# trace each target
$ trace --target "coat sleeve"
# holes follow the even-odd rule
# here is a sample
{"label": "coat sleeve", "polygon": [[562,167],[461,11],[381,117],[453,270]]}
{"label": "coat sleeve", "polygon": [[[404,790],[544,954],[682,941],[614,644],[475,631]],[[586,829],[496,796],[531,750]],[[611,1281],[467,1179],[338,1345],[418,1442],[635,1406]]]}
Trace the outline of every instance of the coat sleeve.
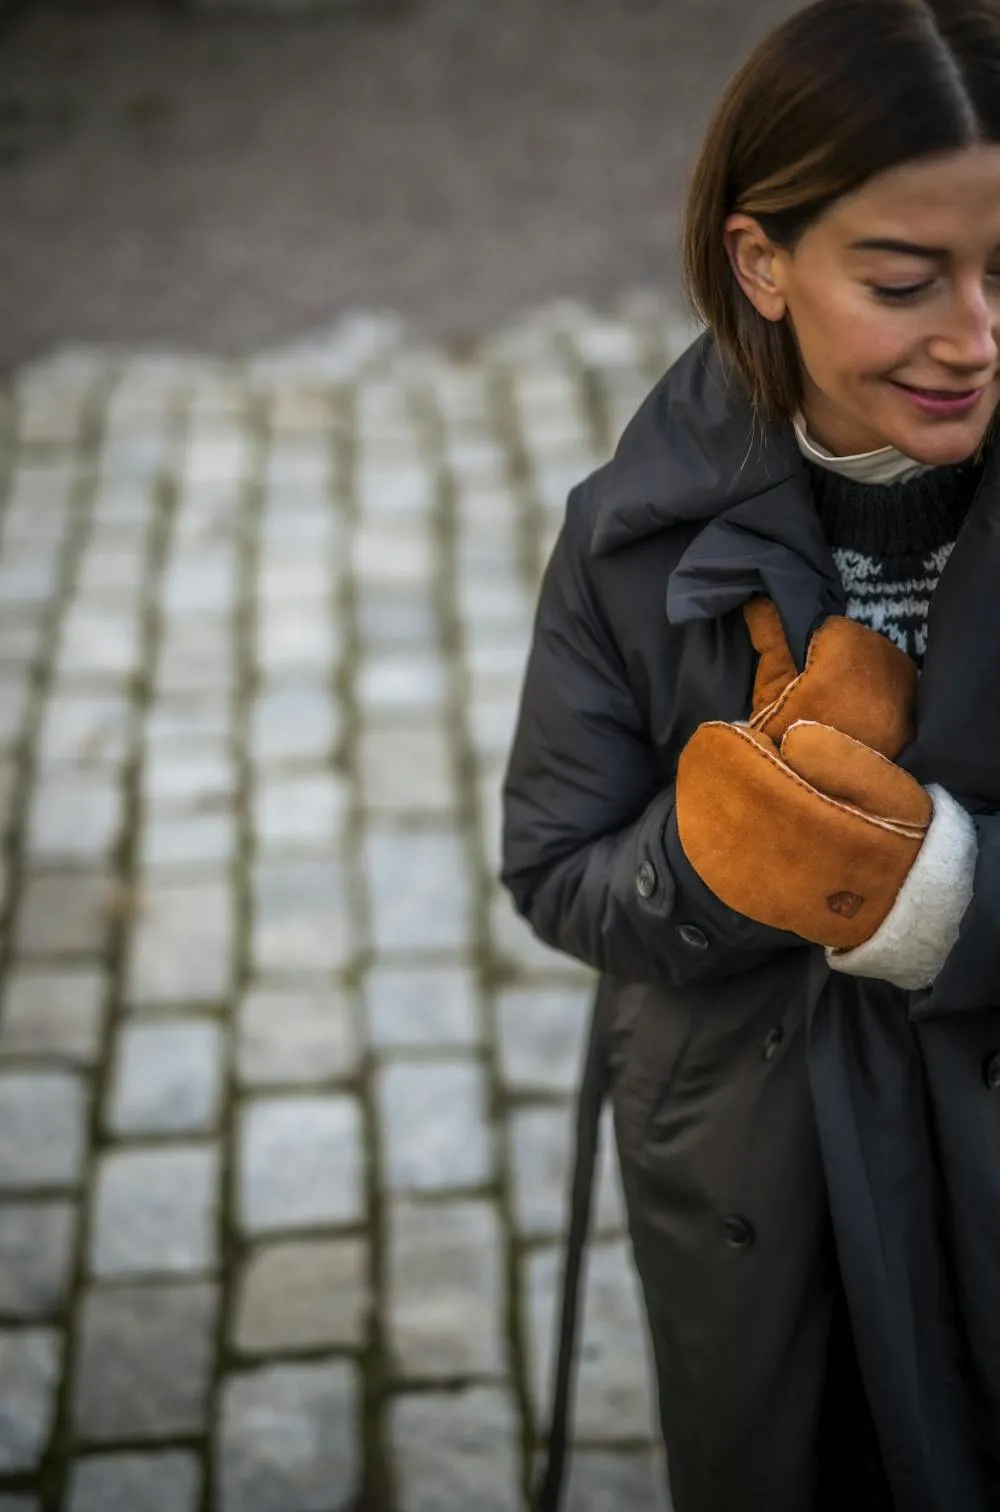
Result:
{"label": "coat sleeve", "polygon": [[701,883],[684,857],[677,835],[673,783],[664,784],[617,646],[604,619],[589,571],[578,493],[571,497],[567,518],[544,576],[515,737],[504,787],[504,856],[502,877],[520,911],[543,941],[622,981],[682,982],[732,975],[752,968],[776,951],[804,945],[797,937],[756,923],[732,911]]}

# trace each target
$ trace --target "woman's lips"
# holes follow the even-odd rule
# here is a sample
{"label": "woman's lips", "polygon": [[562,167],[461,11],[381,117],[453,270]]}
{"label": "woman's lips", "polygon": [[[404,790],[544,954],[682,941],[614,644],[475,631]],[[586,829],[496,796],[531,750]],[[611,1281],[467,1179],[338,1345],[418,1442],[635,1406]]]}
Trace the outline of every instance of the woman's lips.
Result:
{"label": "woman's lips", "polygon": [[928,389],[911,386],[893,380],[893,386],[917,408],[926,414],[944,418],[961,416],[974,409],[985,393],[984,387],[963,391]]}

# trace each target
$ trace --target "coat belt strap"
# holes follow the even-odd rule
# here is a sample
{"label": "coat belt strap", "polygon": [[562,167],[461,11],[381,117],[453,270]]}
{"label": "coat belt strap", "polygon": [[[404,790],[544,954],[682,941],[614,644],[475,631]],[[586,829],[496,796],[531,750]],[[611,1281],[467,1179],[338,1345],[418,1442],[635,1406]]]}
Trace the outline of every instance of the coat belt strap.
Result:
{"label": "coat belt strap", "polygon": [[533,1497],[534,1512],[558,1512],[561,1501],[576,1361],[576,1335],[582,1263],[589,1231],[602,1109],[610,1085],[610,1064],[605,1041],[605,1015],[602,1011],[602,983],[595,996],[584,1068],[577,1099],[576,1142],[558,1336],[545,1463]]}

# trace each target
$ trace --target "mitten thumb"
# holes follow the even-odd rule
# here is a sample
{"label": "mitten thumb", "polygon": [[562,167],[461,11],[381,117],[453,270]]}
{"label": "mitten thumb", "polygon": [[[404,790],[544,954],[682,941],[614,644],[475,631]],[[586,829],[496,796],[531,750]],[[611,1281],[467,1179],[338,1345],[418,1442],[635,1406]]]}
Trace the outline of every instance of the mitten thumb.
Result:
{"label": "mitten thumb", "polygon": [[780,748],[781,757],[792,770],[818,792],[906,832],[923,831],[929,825],[933,811],[932,801],[926,791],[911,775],[882,755],[834,728],[812,721],[797,721],[785,733]]}
{"label": "mitten thumb", "polygon": [[768,597],[758,596],[744,604],[743,613],[752,644],[759,657],[752,696],[752,714],[756,713],[773,703],[792,680],[799,674],[791,654],[777,608]]}

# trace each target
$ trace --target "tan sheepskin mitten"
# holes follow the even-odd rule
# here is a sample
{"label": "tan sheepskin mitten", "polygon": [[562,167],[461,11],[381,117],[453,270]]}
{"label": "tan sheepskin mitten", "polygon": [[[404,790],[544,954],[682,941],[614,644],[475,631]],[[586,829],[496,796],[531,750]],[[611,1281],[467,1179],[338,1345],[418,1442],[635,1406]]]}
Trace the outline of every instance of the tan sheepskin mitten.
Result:
{"label": "tan sheepskin mitten", "polygon": [[809,719],[834,727],[893,760],[913,738],[918,669],[910,657],[881,634],[842,616],[830,616],[810,638],[805,669],[797,674],[775,604],[760,596],[745,605],[744,615],[758,659],[750,720],[751,726],[778,743],[796,720]]}
{"label": "tan sheepskin mitten", "polygon": [[826,947],[833,968],[888,980],[912,989],[930,984],[953,945],[971,894],[977,844],[971,817],[941,788],[927,789],[882,754],[840,730],[815,721],[796,720],[777,742],[759,728],[713,721],[699,727],[681,754],[676,781],[676,812],[679,840],[694,870],[721,900],[743,915]]}

